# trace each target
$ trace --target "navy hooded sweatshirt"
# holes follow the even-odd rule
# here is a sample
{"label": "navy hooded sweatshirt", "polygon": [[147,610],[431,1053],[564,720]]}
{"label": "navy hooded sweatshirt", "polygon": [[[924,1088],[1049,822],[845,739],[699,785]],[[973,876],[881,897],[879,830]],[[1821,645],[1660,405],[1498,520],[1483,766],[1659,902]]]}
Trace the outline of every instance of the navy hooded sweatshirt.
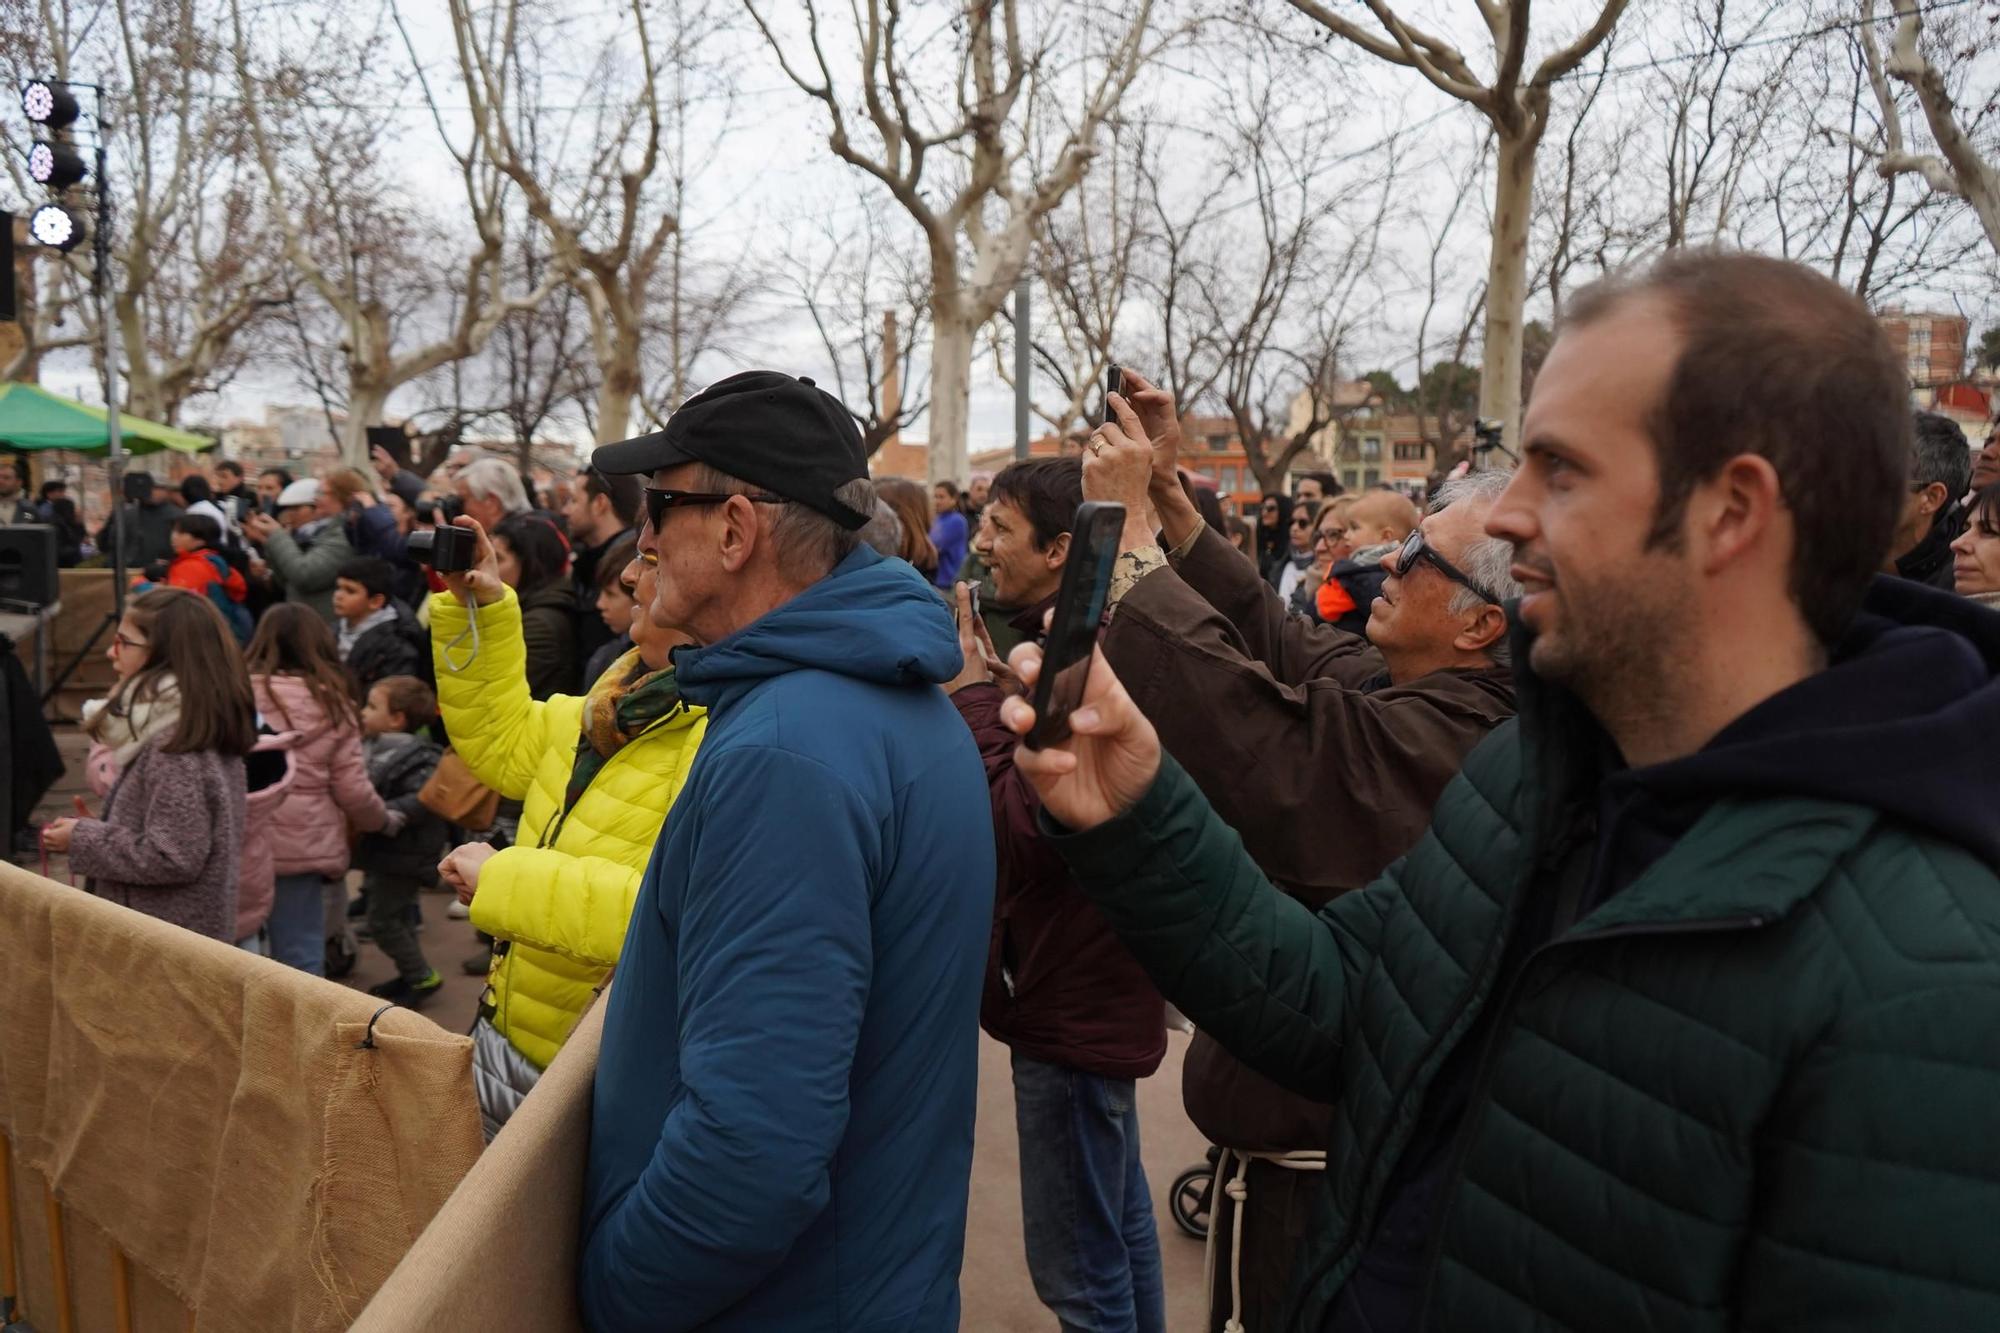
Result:
{"label": "navy hooded sweatshirt", "polygon": [[675,653],[682,696],[711,710],[708,731],[640,889],[608,1004],[592,1116],[578,1288],[592,1330],[840,1330],[844,1333],[921,1333],[955,1328],[973,1133],[980,987],[989,933],[994,867],[988,790],[976,745],[939,687],[962,663],[950,612],[912,567],[862,548],[797,597],[720,642]]}

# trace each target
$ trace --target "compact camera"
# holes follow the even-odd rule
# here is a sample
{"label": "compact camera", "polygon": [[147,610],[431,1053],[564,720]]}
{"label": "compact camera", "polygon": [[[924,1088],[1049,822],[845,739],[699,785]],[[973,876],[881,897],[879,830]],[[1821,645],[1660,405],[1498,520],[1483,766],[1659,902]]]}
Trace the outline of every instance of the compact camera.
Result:
{"label": "compact camera", "polygon": [[476,538],[470,529],[441,525],[431,529],[413,531],[407,539],[407,550],[412,557],[440,574],[470,571],[475,564]]}

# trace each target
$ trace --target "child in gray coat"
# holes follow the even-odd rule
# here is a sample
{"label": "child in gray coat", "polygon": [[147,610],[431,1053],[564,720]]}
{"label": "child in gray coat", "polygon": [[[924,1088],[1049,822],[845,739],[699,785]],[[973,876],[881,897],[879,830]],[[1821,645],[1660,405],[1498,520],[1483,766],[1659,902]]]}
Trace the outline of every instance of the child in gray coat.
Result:
{"label": "child in gray coat", "polygon": [[417,734],[437,716],[434,692],[414,676],[400,675],[383,678],[370,689],[361,715],[364,734],[363,749],[370,781],[388,809],[388,822],[381,832],[363,835],[356,847],[352,863],[364,872],[363,889],[373,941],[397,967],[399,976],[370,988],[371,994],[416,1009],[438,992],[443,978],[427,961],[416,938],[414,922],[419,892],[436,877],[436,866],[445,849],[447,831],[444,822],[422,805],[418,796],[442,756],[438,744]]}

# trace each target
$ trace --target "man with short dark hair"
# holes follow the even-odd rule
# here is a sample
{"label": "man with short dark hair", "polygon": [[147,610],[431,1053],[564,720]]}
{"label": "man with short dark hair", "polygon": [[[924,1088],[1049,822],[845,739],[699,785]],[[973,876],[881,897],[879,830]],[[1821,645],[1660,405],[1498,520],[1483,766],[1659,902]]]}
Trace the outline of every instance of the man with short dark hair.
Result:
{"label": "man with short dark hair", "polygon": [[[174,555],[171,536],[175,522],[184,512],[180,506],[171,502],[172,491],[163,492],[149,472],[126,472],[123,477],[124,509],[119,519],[124,561],[128,569],[139,570],[157,561],[165,562]],[[109,548],[109,521],[97,541],[100,548]]]}
{"label": "man with short dark hair", "polygon": [[222,458],[214,461],[211,470],[212,498],[225,512],[230,526],[240,529],[242,520],[260,507],[257,498],[247,485],[243,465],[232,459]]}
{"label": "man with short dark hair", "polygon": [[260,471],[256,484],[256,493],[259,507],[268,515],[276,516],[279,505],[279,498],[286,489],[293,485],[293,479],[289,471],[280,466]]}
{"label": "man with short dark hair", "polygon": [[599,591],[598,565],[607,551],[622,538],[634,532],[642,509],[643,481],[634,475],[606,476],[591,467],[578,472],[564,512],[571,551],[571,574],[577,605],[585,609],[577,619],[578,653],[587,660],[614,637],[601,617],[592,611]]}
{"label": "man with short dark hair", "polygon": [[1965,528],[1963,498],[1972,485],[1972,453],[1960,427],[1948,417],[1923,411],[1915,413],[1911,473],[1903,498],[1902,511],[1884,570],[1950,592],[1953,588],[1953,558],[1949,547]]}
{"label": "man with short dark hair", "polygon": [[0,459],[0,524],[22,524],[43,522],[42,517],[27,497],[21,466],[10,459]]}
{"label": "man with short dark hair", "polygon": [[[1520,717],[1471,754],[1419,843],[1378,881],[1313,913],[1269,886],[1101,662],[1064,745],[1022,754],[1073,871],[1173,1001],[1234,1054],[1293,1090],[1336,1101],[1320,1224],[1301,1240],[1291,1327],[1323,1331],[1515,1328],[1972,1328],[2000,1324],[1985,1217],[2000,1209],[2000,1140],[1979,1131],[2000,1081],[1999,775],[1974,737],[2000,734],[2000,620],[1928,587],[1870,576],[1898,521],[1911,446],[1905,365],[1863,303],[1811,269],[1767,258],[1682,250],[1644,273],[1574,294],[1525,411],[1520,469],[1486,521],[1516,551]],[[1009,699],[1008,725],[1025,732],[1034,710]],[[1040,664],[1023,648],[1014,664],[1031,683]]]}
{"label": "man with short dark hair", "polygon": [[635,612],[691,638],[673,657],[681,697],[709,710],[706,735],[637,896],[605,1017],[584,1196],[578,1296],[587,1323],[600,1333],[671,1326],[773,1333],[829,1327],[924,1331],[956,1328],[975,1095],[980,974],[990,932],[993,861],[987,793],[977,751],[938,686],[962,663],[949,612],[915,569],[857,544],[875,498],[854,416],[811,381],[762,370],[728,377],[683,404],[658,433],[597,449],[592,464],[604,474],[652,474],[639,550],[658,564],[653,604]]}
{"label": "man with short dark hair", "polygon": [[[971,603],[968,583],[954,588],[965,668],[946,688],[978,745],[986,767],[1000,875],[979,1023],[1010,1050],[1017,1126],[1025,1249],[1034,1290],[1065,1330],[1081,1333],[1164,1329],[1164,1294],[1158,1235],[1140,1149],[1135,1080],[1154,1074],[1166,1051],[1164,1007],[1156,989],[1081,890],[1036,824],[1041,802],[1014,763],[1015,739],[999,720],[1005,672]],[[1013,625],[1025,638],[1039,639],[1070,554],[1074,513],[1083,500],[1082,465],[1073,457],[1016,461],[993,480],[976,546],[1001,600],[1025,608]]]}
{"label": "man with short dark hair", "polygon": [[1298,481],[1295,494],[1297,503],[1314,510],[1327,499],[1341,495],[1344,489],[1330,472],[1316,470],[1302,474]]}
{"label": "man with short dark hair", "polygon": [[1970,490],[1976,492],[2000,482],[2000,427],[1996,427],[1989,434],[1980,452],[1974,462],[1970,478]]}

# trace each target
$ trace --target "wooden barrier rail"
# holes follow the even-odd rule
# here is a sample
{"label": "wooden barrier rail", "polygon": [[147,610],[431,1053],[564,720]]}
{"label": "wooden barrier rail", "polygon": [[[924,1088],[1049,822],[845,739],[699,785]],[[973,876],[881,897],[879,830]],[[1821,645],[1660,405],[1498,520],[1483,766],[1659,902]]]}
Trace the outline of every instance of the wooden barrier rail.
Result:
{"label": "wooden barrier rail", "polygon": [[[9,967],[0,970],[0,1313],[8,1331],[32,1318],[35,1333],[165,1333],[187,1327],[331,1333],[348,1329],[479,1155],[481,1143],[468,1040],[414,1014],[0,863],[0,938],[10,942]],[[384,1143],[423,1145],[423,1152],[383,1152]]]}

